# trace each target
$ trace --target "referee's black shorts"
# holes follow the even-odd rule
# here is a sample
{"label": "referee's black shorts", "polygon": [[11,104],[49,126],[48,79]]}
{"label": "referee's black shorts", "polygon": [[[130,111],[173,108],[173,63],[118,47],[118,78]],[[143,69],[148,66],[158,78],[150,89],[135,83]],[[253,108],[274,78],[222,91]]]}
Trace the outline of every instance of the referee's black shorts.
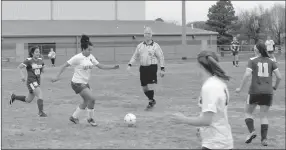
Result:
{"label": "referee's black shorts", "polygon": [[157,84],[157,74],[158,66],[157,64],[153,64],[149,66],[140,66],[139,72],[140,70],[140,76],[141,86],[146,86],[148,84]]}

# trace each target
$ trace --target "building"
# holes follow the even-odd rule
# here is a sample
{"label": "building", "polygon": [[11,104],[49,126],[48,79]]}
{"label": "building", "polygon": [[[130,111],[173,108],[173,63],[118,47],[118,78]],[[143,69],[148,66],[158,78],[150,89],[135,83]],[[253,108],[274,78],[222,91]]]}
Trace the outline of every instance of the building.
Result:
{"label": "building", "polygon": [[153,30],[154,34],[153,35],[154,40],[158,42],[164,51],[166,59],[179,58],[186,56],[189,57],[196,57],[196,53],[201,50],[209,50],[216,51],[217,33],[215,32],[192,28],[187,28],[187,43],[189,48],[184,50],[177,47],[182,44],[181,30],[181,26],[168,23],[153,21],[114,21],[70,20],[38,20],[34,21],[20,20],[2,21],[2,57],[15,57],[16,61],[19,62],[23,61],[28,54],[29,47],[33,45],[41,46],[42,54],[46,56],[51,48],[55,49],[58,56],[65,56],[69,57],[81,51],[79,43],[80,37],[82,34],[86,34],[90,36],[92,41],[96,48],[93,53],[102,60],[107,61],[127,61],[132,54],[137,44],[143,41],[143,31],[145,26],[150,26]]}
{"label": "building", "polygon": [[2,1],[2,20],[145,20],[145,1]]}

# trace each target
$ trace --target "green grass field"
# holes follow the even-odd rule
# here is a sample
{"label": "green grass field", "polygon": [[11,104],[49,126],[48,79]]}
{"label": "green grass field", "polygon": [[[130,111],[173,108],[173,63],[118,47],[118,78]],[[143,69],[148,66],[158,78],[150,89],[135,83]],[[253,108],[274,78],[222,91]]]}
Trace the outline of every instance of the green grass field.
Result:
{"label": "green grass field", "polygon": [[[143,111],[148,102],[146,96],[141,91],[138,72],[138,67],[133,67],[132,72],[137,75],[129,75],[125,70],[126,65],[121,65],[120,70],[106,71],[95,69],[90,84],[92,89],[97,99],[95,109],[95,118],[99,126],[97,127],[92,127],[86,124],[83,115],[79,125],[72,124],[68,119],[80,102],[82,101],[80,97],[73,92],[70,86],[70,82],[73,70],[69,69],[62,75],[62,79],[56,83],[51,83],[50,80],[58,70],[58,68],[50,68],[46,70],[41,87],[44,93],[44,98],[45,110],[48,114],[48,118],[39,118],[37,115],[37,109],[36,100],[28,104],[17,101],[11,106],[8,105],[9,96],[9,92],[13,91],[17,94],[27,94],[27,90],[25,84],[20,82],[20,78],[19,71],[14,69],[2,69],[2,148],[57,148],[80,149],[90,148],[94,149],[99,148],[116,148],[120,149],[125,148],[158,148],[184,148],[197,149],[201,147],[200,142],[196,136],[196,127],[185,125],[175,125],[169,122],[170,114],[177,112],[181,112],[186,115],[193,116],[198,115],[199,111],[197,104],[197,99],[201,86],[201,82],[197,72],[199,71],[196,63],[190,62],[175,63],[167,62],[166,66],[167,72],[165,78],[159,78],[159,82],[155,98],[157,102],[156,108],[150,112]],[[262,147],[260,144],[260,130],[259,109],[255,111],[255,126],[259,136],[250,144],[245,144],[244,141],[248,132],[244,122],[244,105],[247,95],[247,88],[239,95],[233,92],[240,82],[247,62],[242,62],[239,68],[233,68],[231,63],[222,62],[221,65],[232,78],[228,85],[230,93],[229,116],[235,143],[235,149],[254,149],[252,148],[264,149],[268,148],[275,149],[285,149],[285,62],[281,61],[279,66],[283,79],[279,88],[275,93],[273,106],[270,111],[269,118],[270,126],[268,135],[269,139],[269,147]],[[137,117],[137,126],[130,128],[125,125],[123,119],[126,113],[134,113]]]}

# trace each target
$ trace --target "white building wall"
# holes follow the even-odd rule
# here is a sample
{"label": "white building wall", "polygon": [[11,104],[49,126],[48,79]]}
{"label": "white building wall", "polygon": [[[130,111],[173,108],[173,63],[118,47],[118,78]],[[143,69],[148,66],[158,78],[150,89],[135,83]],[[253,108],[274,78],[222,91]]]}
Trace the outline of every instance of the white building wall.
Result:
{"label": "white building wall", "polygon": [[[116,15],[118,20],[145,20],[145,1],[117,1],[117,5],[115,1],[51,1],[2,1],[2,20],[52,20],[50,19],[57,20],[116,20]],[[115,13],[117,9],[117,14]]]}

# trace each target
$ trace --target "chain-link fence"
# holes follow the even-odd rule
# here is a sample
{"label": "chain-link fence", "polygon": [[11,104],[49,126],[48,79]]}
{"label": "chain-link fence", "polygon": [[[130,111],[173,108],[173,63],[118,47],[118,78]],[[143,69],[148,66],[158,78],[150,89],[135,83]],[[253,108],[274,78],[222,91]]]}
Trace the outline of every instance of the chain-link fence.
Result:
{"label": "chain-link fence", "polygon": [[[40,47],[41,53],[44,59],[48,60],[48,53],[52,48],[56,53],[56,58],[57,62],[64,62],[71,57],[77,53],[81,52],[81,48],[75,43],[40,43],[24,44],[23,49],[17,49],[16,43],[2,43],[2,61],[12,61],[19,60],[21,56],[23,59],[28,57],[29,50],[32,46],[36,46]],[[92,53],[98,60],[103,61],[120,62],[124,62],[129,61],[137,45],[112,45],[114,46],[106,45],[94,45],[94,49],[93,49]],[[182,59],[182,57],[191,58],[195,58],[199,52],[199,51],[204,50],[208,50],[217,51],[217,45],[204,45],[206,46],[198,45],[189,45],[185,46],[181,45],[160,45],[164,53],[164,56],[166,60],[178,59]]]}

